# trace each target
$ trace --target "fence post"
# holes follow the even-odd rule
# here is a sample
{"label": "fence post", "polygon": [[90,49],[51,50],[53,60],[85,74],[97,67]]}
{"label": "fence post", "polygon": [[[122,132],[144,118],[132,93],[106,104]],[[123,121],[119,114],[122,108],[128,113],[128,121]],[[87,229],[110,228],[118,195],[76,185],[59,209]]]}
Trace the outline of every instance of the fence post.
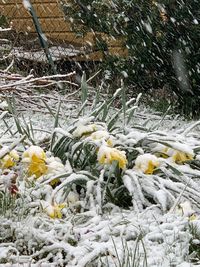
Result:
{"label": "fence post", "polygon": [[51,67],[52,73],[56,75],[57,73],[56,67],[55,66],[50,52],[48,46],[46,37],[42,30],[41,26],[35,11],[32,5],[30,0],[23,0],[24,7],[28,10],[31,15],[36,31],[38,35],[38,36],[41,46],[43,49],[45,53],[47,59]]}

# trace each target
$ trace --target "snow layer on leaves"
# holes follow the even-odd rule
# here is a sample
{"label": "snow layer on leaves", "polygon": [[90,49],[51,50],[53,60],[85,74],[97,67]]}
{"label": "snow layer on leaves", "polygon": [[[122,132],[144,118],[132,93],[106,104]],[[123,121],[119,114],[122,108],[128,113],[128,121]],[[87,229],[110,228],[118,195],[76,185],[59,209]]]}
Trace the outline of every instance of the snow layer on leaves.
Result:
{"label": "snow layer on leaves", "polygon": [[[73,170],[69,167],[69,171],[65,170],[68,175],[63,179],[61,185],[53,189],[49,184],[45,184],[46,180],[36,181],[34,187],[27,189],[21,182],[20,192],[24,191],[24,201],[21,212],[13,219],[0,217],[0,263],[5,261],[12,266],[22,263],[28,265],[31,261],[31,266],[68,266],[91,267],[93,262],[93,266],[97,266],[100,261],[104,262],[108,261],[110,267],[118,266],[116,249],[121,260],[128,251],[123,249],[123,243],[133,250],[139,237],[145,244],[145,254],[140,240],[139,253],[141,259],[147,256],[148,267],[160,267],[167,266],[187,267],[191,265],[184,260],[188,257],[190,235],[188,217],[177,214],[175,210],[168,212],[182,193],[181,201],[189,198],[192,208],[198,215],[200,194],[198,192],[199,182],[192,177],[199,175],[199,171],[191,168],[188,163],[184,165],[170,164],[166,162],[160,169],[160,173],[151,175],[139,174],[132,168],[124,172],[123,181],[132,198],[133,205],[127,211],[110,203],[98,209],[96,204],[100,205],[102,200],[101,195],[101,188],[102,176],[99,181],[91,180],[85,175],[74,173],[70,174]],[[149,150],[154,142],[168,142],[175,149],[190,153],[194,146],[200,146],[199,139],[190,133],[187,138],[182,134],[185,129],[173,130],[167,130],[160,129],[149,134],[148,130],[153,126],[153,120],[144,131],[130,127],[125,134],[113,132],[119,145],[129,153],[129,149],[133,148],[141,154]],[[64,185],[73,182],[81,178],[86,184],[86,196],[84,200],[80,193],[80,199],[74,194],[69,195],[69,200],[79,202],[78,210],[67,208],[63,211],[64,215],[62,219],[51,220],[41,209],[39,200],[42,198],[51,202],[53,193],[56,201],[64,200]],[[51,168],[62,169],[62,164],[58,161]],[[147,115],[144,113],[136,119],[142,123]],[[87,118],[80,122],[84,125],[90,123],[93,119]],[[169,125],[170,121],[166,122],[164,127],[174,127]],[[152,118],[161,119],[152,114]],[[199,226],[199,219],[194,222]],[[38,133],[38,141],[42,137]],[[180,122],[172,122],[176,125]],[[27,212],[24,218],[24,211]]]}

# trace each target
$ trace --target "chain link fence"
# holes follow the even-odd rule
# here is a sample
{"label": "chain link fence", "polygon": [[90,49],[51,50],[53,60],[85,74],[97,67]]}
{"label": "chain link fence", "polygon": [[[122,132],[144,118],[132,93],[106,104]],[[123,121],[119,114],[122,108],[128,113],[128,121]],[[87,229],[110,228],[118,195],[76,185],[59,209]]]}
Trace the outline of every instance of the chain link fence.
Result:
{"label": "chain link fence", "polygon": [[[32,0],[31,3],[47,42],[49,52],[58,72],[64,72],[75,69],[77,70],[85,68],[95,68],[98,64],[98,62],[102,61],[104,56],[102,51],[96,50],[95,43],[96,37],[99,33],[89,32],[84,35],[73,31],[71,22],[69,18],[66,22],[66,14],[67,6],[69,1],[43,0]],[[38,37],[33,19],[29,11],[25,8],[26,4],[26,1],[18,0],[0,0],[0,22],[1,34],[0,42],[1,50],[1,64],[8,64],[11,58],[15,58],[15,65],[25,70],[33,69],[40,74],[44,74],[50,70],[47,57]],[[105,40],[109,42],[110,49],[110,53],[123,53],[116,40]]]}

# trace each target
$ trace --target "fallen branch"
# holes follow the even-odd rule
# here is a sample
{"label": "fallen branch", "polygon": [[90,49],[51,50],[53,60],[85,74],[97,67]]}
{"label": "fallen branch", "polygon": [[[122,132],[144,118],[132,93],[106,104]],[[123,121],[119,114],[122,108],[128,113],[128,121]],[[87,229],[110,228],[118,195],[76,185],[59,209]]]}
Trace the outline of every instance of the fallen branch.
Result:
{"label": "fallen branch", "polygon": [[[10,89],[10,88],[29,84],[36,85],[45,85],[50,84],[50,85],[59,83],[66,82],[74,86],[78,86],[78,85],[70,81],[65,81],[67,80],[62,81],[63,78],[69,77],[73,77],[76,73],[74,72],[70,72],[72,73],[65,74],[61,74],[46,76],[34,78],[33,75],[28,75],[27,77],[19,76],[8,75],[4,76],[0,75],[0,78],[7,79],[15,80],[17,81],[13,83],[3,84],[5,85],[0,85],[0,90],[4,89]],[[58,79],[61,79],[61,80],[58,81]]]}

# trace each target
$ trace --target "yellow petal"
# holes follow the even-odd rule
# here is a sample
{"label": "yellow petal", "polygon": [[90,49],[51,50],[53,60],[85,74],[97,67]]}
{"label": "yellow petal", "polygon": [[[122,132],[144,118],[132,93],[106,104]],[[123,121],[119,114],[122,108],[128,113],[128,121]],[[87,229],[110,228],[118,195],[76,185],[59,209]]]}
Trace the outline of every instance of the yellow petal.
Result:
{"label": "yellow petal", "polygon": [[193,155],[185,153],[180,151],[176,151],[172,157],[173,160],[178,163],[182,163],[188,160],[192,160],[193,159]]}
{"label": "yellow petal", "polygon": [[59,209],[61,209],[61,210],[66,207],[66,203],[60,203],[62,204],[58,204]]}
{"label": "yellow petal", "polygon": [[109,138],[106,143],[107,143],[108,146],[113,147],[113,143],[111,139]]}
{"label": "yellow petal", "polygon": [[32,154],[31,161],[34,162],[39,163],[44,161],[45,160],[41,157],[38,157],[38,156],[34,154],[33,156]]}
{"label": "yellow petal", "polygon": [[101,159],[100,157],[99,159],[99,163],[102,164],[106,164],[107,163],[106,160],[106,155],[102,155]]}
{"label": "yellow petal", "polygon": [[116,151],[118,150],[114,151],[111,155],[111,162],[115,160],[116,161],[118,161],[119,165],[120,168],[123,169],[126,167],[127,161],[126,156],[122,153],[119,152],[121,151]]}
{"label": "yellow petal", "polygon": [[62,214],[60,210],[55,210],[55,217],[53,218],[57,218],[61,219],[62,218]]}
{"label": "yellow petal", "polygon": [[37,178],[46,173],[48,169],[45,162],[41,160],[37,162],[31,162],[29,166],[28,171],[29,176],[33,175],[37,176],[35,177]]}
{"label": "yellow petal", "polygon": [[44,211],[48,214],[47,215],[53,219],[57,218],[61,219],[62,217],[62,212],[61,212],[64,207],[66,207],[66,203],[57,204],[55,203],[53,204],[46,201],[42,201],[41,203]]}
{"label": "yellow petal", "polygon": [[195,213],[193,214],[189,217],[189,221],[193,221],[197,219],[197,215]]}
{"label": "yellow petal", "polygon": [[15,164],[14,160],[9,156],[11,155],[6,155],[5,158],[4,156],[2,160],[1,158],[1,168],[5,169],[3,168],[9,168],[14,166]]}
{"label": "yellow petal", "polygon": [[16,165],[16,161],[20,160],[19,159],[19,156],[16,150],[12,150],[10,153],[3,157],[0,161],[1,168],[8,168],[12,167]]}
{"label": "yellow petal", "polygon": [[57,205],[56,203],[53,207],[54,209],[54,217],[52,218],[57,218],[61,219],[62,218],[62,214],[61,210],[67,205],[64,203],[60,204]]}
{"label": "yellow petal", "polygon": [[146,171],[145,170],[145,174],[153,174],[154,170],[157,166],[154,164],[153,163],[151,160],[148,162],[148,167]]}
{"label": "yellow petal", "polygon": [[19,159],[19,155],[16,150],[12,150],[9,154],[14,160],[18,161]]}

